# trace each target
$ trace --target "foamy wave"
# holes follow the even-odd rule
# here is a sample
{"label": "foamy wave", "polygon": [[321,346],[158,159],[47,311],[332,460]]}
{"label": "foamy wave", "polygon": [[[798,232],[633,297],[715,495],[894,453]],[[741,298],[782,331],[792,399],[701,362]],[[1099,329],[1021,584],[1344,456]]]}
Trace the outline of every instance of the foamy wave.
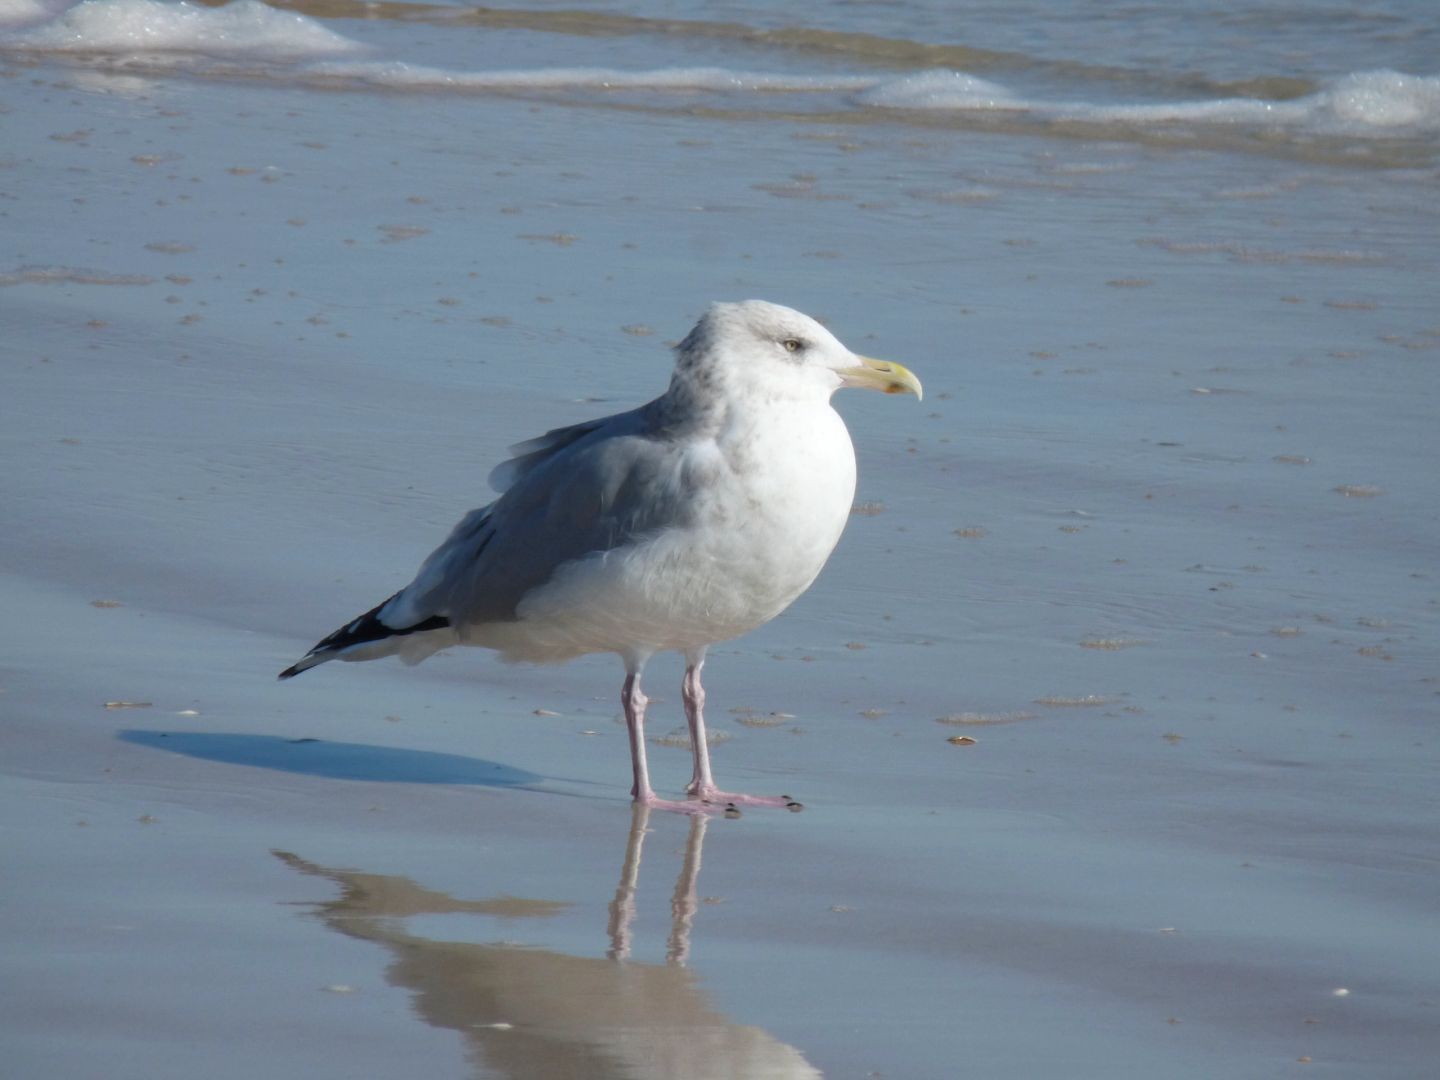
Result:
{"label": "foamy wave", "polygon": [[1301,127],[1327,134],[1374,135],[1440,130],[1440,77],[1411,76],[1391,71],[1353,73],[1314,95],[1283,102],[1235,99],[1188,103],[1094,107],[1075,106],[1065,108],[1065,115],[1128,122],[1194,122]]}
{"label": "foamy wave", "polygon": [[1356,135],[1440,131],[1440,77],[1408,75],[1392,71],[1355,72],[1312,95],[1288,101],[1235,98],[1181,102],[1114,105],[1028,100],[1016,96],[1003,86],[954,71],[931,71],[883,82],[856,96],[857,104],[880,108],[961,111],[1007,110],[1027,113],[1038,118],[1107,123],[1160,124],[1183,123],[1300,127],[1320,132]]}
{"label": "foamy wave", "polygon": [[1117,105],[1062,104],[1046,107],[1037,105],[1037,110],[1057,118],[1143,124],[1189,122],[1233,125],[1294,124],[1304,122],[1313,115],[1314,109],[1304,101],[1278,102],[1249,99],[1220,99],[1212,101]]}
{"label": "foamy wave", "polygon": [[962,72],[947,70],[932,70],[878,83],[857,97],[859,104],[880,108],[970,110],[987,109],[1027,109],[1032,107],[1001,85]]}
{"label": "foamy wave", "polygon": [[[158,0],[86,0],[48,24],[12,36],[4,43],[9,47],[44,51],[99,53],[192,53],[221,57],[287,61],[355,54],[366,50],[359,43],[335,33],[305,15],[274,10],[258,0],[240,0],[221,8],[200,7],[186,2],[163,3]],[[2,0],[6,3],[23,3],[27,0]]]}
{"label": "foamy wave", "polygon": [[1440,130],[1440,76],[1413,76],[1387,70],[1351,74],[1318,95],[1318,108],[1336,123],[1346,125],[1361,125],[1374,128],[1410,128],[1428,130]]}
{"label": "foamy wave", "polygon": [[11,27],[40,21],[52,17],[52,10],[39,0],[0,0],[0,27]]}
{"label": "foamy wave", "polygon": [[463,91],[577,89],[612,90],[807,92],[858,90],[875,85],[871,77],[810,76],[749,72],[714,67],[653,69],[636,71],[602,68],[565,68],[464,72],[398,62],[384,63],[334,62],[314,65],[308,71],[318,77],[400,89],[434,89]]}
{"label": "foamy wave", "polygon": [[[659,67],[640,71],[590,67],[486,71],[451,70],[392,60],[351,60],[368,48],[302,14],[274,9],[257,0],[239,0],[221,8],[203,7],[185,0],[86,0],[44,23],[0,34],[0,48],[75,54],[80,64],[162,72],[185,70],[200,74],[281,78],[303,84],[443,93],[608,92],[664,94],[834,94],[836,108],[860,111],[924,110],[954,114],[958,121],[1023,128],[1032,121],[1133,129],[1142,137],[1171,127],[1265,129],[1302,136],[1403,137],[1440,133],[1440,77],[1375,71],[1353,73],[1307,96],[1284,101],[1233,97],[1189,101],[1110,104],[1029,98],[1005,86],[958,70],[942,69],[895,76],[774,73],[715,67]],[[48,17],[47,7],[63,0],[0,0],[0,26]]]}
{"label": "foamy wave", "polygon": [[1316,94],[1283,103],[1242,99],[1160,105],[1107,107],[1071,110],[1071,116],[1089,111],[1098,119],[1139,122],[1195,122],[1299,128],[1323,134],[1383,135],[1440,131],[1440,77],[1410,76],[1391,71],[1353,73]]}

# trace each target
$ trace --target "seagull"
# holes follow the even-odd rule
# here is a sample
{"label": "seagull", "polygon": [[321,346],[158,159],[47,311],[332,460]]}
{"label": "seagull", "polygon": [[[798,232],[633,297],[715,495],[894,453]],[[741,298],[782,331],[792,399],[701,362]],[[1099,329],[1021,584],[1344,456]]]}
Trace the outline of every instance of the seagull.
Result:
{"label": "seagull", "polygon": [[[713,304],[675,350],[676,364],[666,393],[631,411],[552,430],[516,447],[488,478],[500,497],[466,515],[402,590],[322,640],[278,677],[285,680],[329,660],[360,661],[395,655],[410,665],[454,644],[490,648],[510,661],[560,662],[591,653],[617,653],[626,671],[620,696],[629,736],[635,803],[689,814],[738,813],[738,804],[801,809],[789,796],[761,796],[722,791],[714,781],[709,759],[701,677],[708,646],[740,636],[775,618],[813,583],[838,541],[853,506],[857,465],[848,429],[829,401],[836,390],[847,386],[923,396],[920,380],[903,365],[854,354],[815,319],[765,300]],[[684,801],[661,800],[652,789],[647,766],[641,674],[649,658],[661,651],[677,651],[685,658],[682,695],[694,768]]]}

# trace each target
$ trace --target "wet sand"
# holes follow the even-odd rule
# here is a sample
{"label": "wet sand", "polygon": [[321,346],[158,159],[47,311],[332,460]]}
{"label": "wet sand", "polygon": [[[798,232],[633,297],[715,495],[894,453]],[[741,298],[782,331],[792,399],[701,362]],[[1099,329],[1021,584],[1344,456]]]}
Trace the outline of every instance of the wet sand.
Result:
{"label": "wet sand", "polygon": [[[852,1077],[1425,1076],[1440,1048],[1436,936],[1436,325],[1433,179],[1416,172],[1081,139],[705,116],[105,75],[43,65],[10,68],[0,297],[6,449],[3,654],[4,1043],[8,1077]],[[829,569],[789,614],[713,654],[707,673],[721,782],[799,797],[807,809],[708,822],[632,815],[614,658],[534,670],[467,651],[424,664],[331,665],[284,686],[272,677],[320,636],[400,586],[460,513],[488,499],[483,477],[512,442],[658,394],[675,340],[710,299],[762,296],[815,313],[857,349],[906,362],[926,381],[926,402],[842,396],[861,462],[860,505]],[[652,665],[652,769],[663,792],[683,784],[678,660]]]}

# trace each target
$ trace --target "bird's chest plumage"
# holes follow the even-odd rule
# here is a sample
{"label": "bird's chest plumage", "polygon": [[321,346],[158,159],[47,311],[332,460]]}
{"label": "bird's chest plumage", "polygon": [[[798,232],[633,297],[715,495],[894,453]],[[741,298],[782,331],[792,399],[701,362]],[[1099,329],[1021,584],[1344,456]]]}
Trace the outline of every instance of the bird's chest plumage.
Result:
{"label": "bird's chest plumage", "polygon": [[785,607],[814,580],[832,551],[848,519],[855,488],[855,458],[849,435],[838,415],[826,403],[817,408],[750,417],[719,432],[713,442],[702,444],[692,457],[692,468],[713,473],[696,504],[697,521],[690,539],[713,571],[706,579],[707,591],[734,595],[769,618]]}
{"label": "bird's chest plumage", "polygon": [[[655,505],[674,507],[620,544],[567,563],[518,606],[519,621],[507,628],[474,630],[471,637],[520,657],[544,659],[590,651],[647,651],[696,648],[743,634],[777,616],[814,581],[840,537],[853,501],[855,474],[854,450],[840,417],[822,400],[817,406],[755,411],[703,434],[689,433],[679,451],[637,483],[652,494]],[[616,506],[626,502],[625,484],[615,494]]]}

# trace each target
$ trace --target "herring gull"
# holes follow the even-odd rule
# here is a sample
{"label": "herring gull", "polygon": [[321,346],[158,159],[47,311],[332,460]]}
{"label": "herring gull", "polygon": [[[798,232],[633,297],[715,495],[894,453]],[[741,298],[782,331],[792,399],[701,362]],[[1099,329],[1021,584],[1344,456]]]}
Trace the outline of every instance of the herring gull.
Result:
{"label": "herring gull", "polygon": [[[749,632],[783,612],[814,581],[838,541],[853,504],[856,470],[850,434],[829,401],[845,385],[921,396],[921,383],[906,367],[854,354],[813,318],[771,302],[715,303],[676,349],[675,370],[666,393],[637,409],[555,430],[517,446],[489,478],[500,497],[465,516],[402,590],[321,641],[279,677],[284,680],[331,659],[356,661],[394,655],[411,664],[453,644],[487,647],[509,660],[556,663],[589,653],[616,652],[626,667],[621,699],[629,736],[636,803],[687,813],[734,812],[737,804],[800,808],[789,796],[756,796],[722,791],[712,777],[703,713],[701,674],[708,646]],[[685,802],[659,799],[650,785],[646,756],[641,672],[651,655],[670,649],[684,654],[683,699],[694,767]]]}

